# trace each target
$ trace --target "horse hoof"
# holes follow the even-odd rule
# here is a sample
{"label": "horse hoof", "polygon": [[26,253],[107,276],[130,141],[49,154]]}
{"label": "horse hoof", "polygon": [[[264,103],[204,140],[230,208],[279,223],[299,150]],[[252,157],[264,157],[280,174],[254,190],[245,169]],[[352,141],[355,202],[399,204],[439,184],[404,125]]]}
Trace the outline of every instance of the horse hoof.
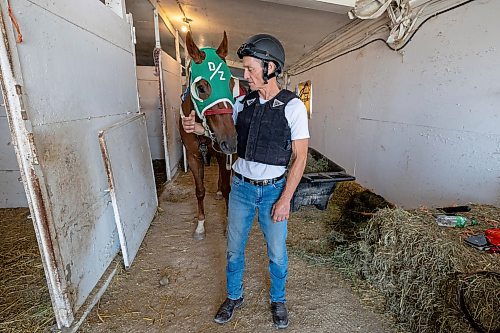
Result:
{"label": "horse hoof", "polygon": [[193,238],[198,241],[205,239],[205,232],[196,232],[196,230],[193,234]]}
{"label": "horse hoof", "polygon": [[222,192],[221,191],[217,191],[215,198],[217,200],[222,200],[223,198]]}

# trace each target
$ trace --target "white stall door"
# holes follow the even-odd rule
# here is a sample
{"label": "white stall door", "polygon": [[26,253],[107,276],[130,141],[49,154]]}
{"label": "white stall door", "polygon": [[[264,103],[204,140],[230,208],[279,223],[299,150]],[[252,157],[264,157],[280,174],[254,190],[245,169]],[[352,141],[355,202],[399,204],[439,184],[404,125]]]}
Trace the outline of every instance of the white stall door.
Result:
{"label": "white stall door", "polygon": [[[135,58],[130,25],[99,1],[33,0],[1,1],[2,37],[0,43],[0,60],[2,89],[5,96],[7,116],[11,124],[10,130],[20,164],[19,166],[39,243],[58,327],[74,326],[88,311],[105,288],[112,270],[108,268],[118,252],[120,247],[109,188],[98,140],[99,131],[130,117],[138,111],[137,83],[135,73]],[[144,140],[122,132],[119,140],[125,146],[138,148]],[[9,2],[18,27],[17,31],[8,13]],[[129,203],[131,207],[143,199],[136,197],[134,202]],[[16,41],[20,31],[23,37],[22,42]],[[130,156],[132,165],[137,155]]]}
{"label": "white stall door", "polygon": [[163,100],[163,118],[164,143],[167,162],[167,174],[168,178],[175,173],[182,157],[182,143],[179,130],[179,122],[181,102],[181,89],[182,87],[180,71],[180,64],[165,52],[161,50],[160,59],[161,72],[160,76]]}
{"label": "white stall door", "polygon": [[[120,241],[124,263],[126,268],[130,267],[138,251],[143,239],[156,212],[158,204],[150,152],[148,141],[145,114],[141,113],[105,129],[99,133],[100,143],[106,170]],[[135,141],[122,140],[127,136],[134,137]]]}

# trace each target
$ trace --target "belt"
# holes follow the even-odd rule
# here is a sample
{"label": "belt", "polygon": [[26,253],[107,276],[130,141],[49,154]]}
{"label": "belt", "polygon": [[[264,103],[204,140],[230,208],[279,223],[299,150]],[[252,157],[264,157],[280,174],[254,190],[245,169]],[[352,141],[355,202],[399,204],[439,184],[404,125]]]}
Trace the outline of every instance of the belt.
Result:
{"label": "belt", "polygon": [[256,180],[247,178],[240,174],[236,172],[234,172],[234,175],[238,178],[255,186],[263,186],[273,184],[284,178],[284,174],[278,177],[270,179]]}

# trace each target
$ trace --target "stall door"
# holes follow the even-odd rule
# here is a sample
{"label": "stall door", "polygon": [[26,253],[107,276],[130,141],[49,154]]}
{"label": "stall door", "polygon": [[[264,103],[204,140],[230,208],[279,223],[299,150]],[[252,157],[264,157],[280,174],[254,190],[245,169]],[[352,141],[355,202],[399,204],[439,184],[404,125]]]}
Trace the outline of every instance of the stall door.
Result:
{"label": "stall door", "polygon": [[[99,133],[100,144],[106,169],[115,218],[117,225],[125,268],[129,268],[138,251],[144,237],[155,214],[158,205],[151,156],[148,141],[145,114],[141,113],[105,129]],[[127,136],[134,137],[135,141],[122,139]]]}
{"label": "stall door", "polygon": [[[99,1],[35,0],[4,0],[0,2],[2,31],[0,50],[1,84],[13,143],[16,148],[20,169],[38,240],[58,327],[69,327],[87,313],[105,287],[113,270],[112,263],[120,247],[108,183],[99,145],[98,132],[138,112],[138,102],[134,51],[129,24]],[[126,146],[141,141],[131,135],[124,134],[120,140]]]}
{"label": "stall door", "polygon": [[160,76],[163,100],[163,116],[164,142],[167,165],[169,169],[167,172],[169,177],[175,173],[182,157],[182,143],[179,130],[179,122],[181,102],[181,85],[180,65],[177,61],[165,52],[161,50],[160,58],[161,74]]}

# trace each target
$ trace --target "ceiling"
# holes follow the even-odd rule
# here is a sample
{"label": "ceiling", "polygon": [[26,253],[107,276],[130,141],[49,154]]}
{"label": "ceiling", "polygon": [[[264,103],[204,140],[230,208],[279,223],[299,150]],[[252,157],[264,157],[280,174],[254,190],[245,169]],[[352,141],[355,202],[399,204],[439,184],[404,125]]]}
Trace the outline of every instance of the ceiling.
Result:
{"label": "ceiling", "polygon": [[[224,29],[228,35],[229,45],[229,51],[228,60],[239,62],[236,53],[237,48],[251,35],[259,33],[269,33],[278,38],[283,44],[286,54],[286,64],[290,65],[309,50],[325,36],[346,24],[349,20],[345,13],[349,8],[327,3],[333,1],[299,0],[183,0],[126,0],[127,12],[131,12],[133,16],[137,39],[136,52],[139,65],[153,65],[152,54],[154,43],[153,3],[160,7],[161,11],[167,14],[168,18],[176,30],[182,30],[184,15],[191,20],[190,25],[194,40],[199,47],[206,46],[217,47],[221,42]],[[173,37],[164,26],[160,23],[162,45],[162,49],[169,48],[173,52]],[[181,38],[185,39],[185,33],[180,32]],[[340,14],[332,11],[339,11],[345,14]]]}

